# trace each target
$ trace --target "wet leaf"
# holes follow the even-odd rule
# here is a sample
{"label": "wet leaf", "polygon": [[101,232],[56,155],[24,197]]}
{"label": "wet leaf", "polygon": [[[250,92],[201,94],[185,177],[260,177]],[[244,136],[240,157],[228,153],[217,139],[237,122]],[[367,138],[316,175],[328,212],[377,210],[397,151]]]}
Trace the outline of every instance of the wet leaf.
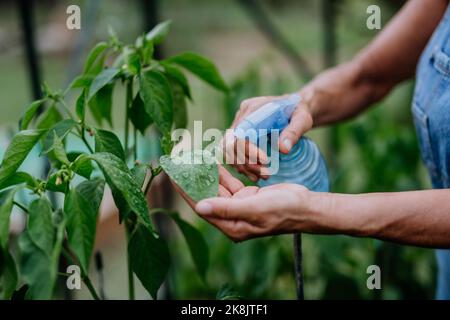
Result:
{"label": "wet leaf", "polygon": [[160,164],[163,169],[178,186],[191,198],[196,202],[203,199],[217,196],[219,183],[218,178],[218,167],[214,159],[206,152],[199,150],[185,152],[180,156],[177,157],[165,156],[160,157]]}

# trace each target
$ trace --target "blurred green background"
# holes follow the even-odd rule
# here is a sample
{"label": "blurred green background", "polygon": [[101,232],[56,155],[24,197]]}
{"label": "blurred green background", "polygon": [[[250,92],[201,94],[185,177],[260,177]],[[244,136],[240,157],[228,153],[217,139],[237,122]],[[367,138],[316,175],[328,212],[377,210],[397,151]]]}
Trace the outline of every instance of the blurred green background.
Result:
{"label": "blurred green background", "polygon": [[[227,98],[193,78],[191,80],[194,101],[189,108],[189,122],[191,127],[194,120],[203,120],[203,127],[226,128],[241,100],[250,96],[286,93],[301,88],[305,80],[286,56],[261,31],[238,1],[224,0],[160,0],[158,4],[158,20],[173,20],[171,33],[161,49],[163,56],[187,50],[199,52],[211,58],[235,91]],[[317,129],[309,134],[319,144],[330,166],[332,191],[350,193],[410,190],[430,187],[426,173],[420,162],[418,147],[409,110],[414,83],[408,82],[398,87],[390,96],[356,119],[330,128]],[[432,250],[397,245],[373,240],[338,236],[319,236],[305,235],[303,239],[305,284],[306,299],[375,299],[434,298],[435,264]],[[171,205],[201,229],[210,247],[211,255],[207,281],[203,282],[196,273],[186,244],[171,224],[168,233],[173,263],[171,272],[163,291],[166,298],[214,298],[226,283],[245,298],[295,299],[295,287],[291,236],[278,236],[234,244],[218,231],[196,217],[183,201],[175,197]],[[265,0],[258,2],[269,19],[297,54],[301,55],[315,75],[328,65],[348,60],[377,35],[378,31],[366,29],[367,5],[378,4],[382,11],[383,27],[401,5],[403,1],[359,0]],[[76,50],[85,27],[85,9],[95,1],[99,4],[92,31],[83,44],[89,49],[98,41],[108,38],[108,29],[112,28],[125,43],[143,32],[145,23],[141,0],[64,1],[36,1],[35,28],[40,57],[42,77],[53,88],[64,88],[80,68]],[[27,67],[24,58],[19,18],[14,1],[0,1],[0,93],[2,109],[0,123],[3,133],[16,129],[18,120],[31,98]],[[105,263],[105,290],[108,298],[126,298],[126,261],[122,230],[104,223],[99,230],[97,249],[103,252]],[[66,9],[69,4],[80,4],[83,22],[81,31],[70,31],[65,27]],[[371,291],[366,288],[367,266],[378,263],[382,272],[382,290]],[[122,115],[119,106],[113,116],[116,130],[120,130]],[[89,298],[88,294],[83,290],[74,294],[76,298]],[[151,136],[146,139],[149,148],[157,142]],[[123,90],[114,91],[119,101],[123,100]],[[149,298],[141,287],[138,297]],[[325,32],[329,27],[335,33]]]}

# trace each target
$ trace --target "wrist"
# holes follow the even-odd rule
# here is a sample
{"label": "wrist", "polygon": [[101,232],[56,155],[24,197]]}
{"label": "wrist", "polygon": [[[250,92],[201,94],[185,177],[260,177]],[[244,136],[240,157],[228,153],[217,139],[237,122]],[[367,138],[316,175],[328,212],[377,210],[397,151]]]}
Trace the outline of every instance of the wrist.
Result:
{"label": "wrist", "polygon": [[342,234],[359,237],[376,236],[377,230],[381,230],[379,217],[375,216],[370,208],[365,205],[366,201],[364,195],[355,195],[332,193],[327,193],[311,192],[309,202],[311,206],[311,213],[314,215],[317,226],[321,228],[324,233]]}
{"label": "wrist", "polygon": [[313,122],[313,126],[319,126],[335,122],[347,117],[349,113],[354,113],[354,106],[361,105],[362,100],[366,100],[366,86],[362,80],[364,76],[362,67],[355,61],[351,61],[324,71],[318,75],[308,84],[299,91],[302,98],[302,104],[311,116]]}
{"label": "wrist", "polygon": [[307,203],[308,208],[307,209],[308,215],[311,219],[311,232],[330,233],[338,233],[341,231],[339,226],[341,225],[337,220],[336,214],[333,213],[336,209],[334,203],[333,194],[329,193],[308,191],[308,200],[304,203]]}
{"label": "wrist", "polygon": [[352,216],[352,210],[346,207],[349,202],[350,204],[352,195],[345,195],[326,192],[318,192],[308,191],[308,211],[313,223],[312,222],[313,229],[309,231],[316,233],[317,232],[328,234],[344,234],[358,236],[362,232],[361,217]]}

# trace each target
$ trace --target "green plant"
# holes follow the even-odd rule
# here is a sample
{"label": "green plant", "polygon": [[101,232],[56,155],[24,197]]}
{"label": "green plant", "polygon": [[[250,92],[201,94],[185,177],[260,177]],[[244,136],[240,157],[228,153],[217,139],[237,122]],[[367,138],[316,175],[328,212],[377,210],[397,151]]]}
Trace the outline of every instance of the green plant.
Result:
{"label": "green plant", "polygon": [[[8,299],[14,295],[20,283],[27,284],[26,298],[47,299],[54,297],[56,278],[64,275],[58,268],[61,255],[81,268],[81,277],[94,298],[99,297],[88,276],[100,205],[106,184],[110,188],[119,213],[120,222],[125,226],[128,244],[128,260],[129,298],[134,299],[133,272],[154,299],[166,276],[170,261],[166,242],[158,235],[152,222],[152,213],[163,212],[172,217],[187,240],[196,268],[204,280],[208,264],[208,247],[200,233],[176,213],[163,208],[148,208],[146,195],[153,180],[163,169],[159,166],[141,163],[137,159],[137,131],[144,133],[148,127],[154,125],[161,136],[161,147],[164,154],[169,154],[173,145],[170,135],[172,129],[185,127],[187,120],[186,99],[192,99],[184,68],[217,89],[226,92],[228,88],[213,63],[198,54],[186,52],[158,61],[153,58],[154,46],[162,42],[169,31],[170,22],[164,22],[136,40],[135,44],[124,44],[113,34],[107,42],[101,42],[95,46],[87,57],[82,74],[75,79],[65,91],[53,91],[44,85],[44,98],[31,104],[20,121],[20,131],[13,138],[4,156],[0,169],[0,188],[1,192],[0,213],[0,297]],[[122,84],[126,89],[123,145],[115,133],[100,127],[104,121],[112,125],[113,86]],[[18,169],[29,153],[37,144],[51,165],[46,179],[41,179]],[[27,215],[27,224],[15,247],[9,243],[9,227],[10,213],[15,205]],[[69,151],[66,141],[70,134],[85,144],[85,151]],[[14,199],[19,189],[28,189],[32,195],[30,203],[20,203]],[[76,90],[80,93],[72,109],[66,102],[67,94]],[[55,192],[63,195],[63,205],[59,207],[50,200]],[[197,180],[198,167],[188,166],[182,169]],[[87,111],[92,114],[99,128],[88,122]],[[217,170],[214,164],[204,166],[216,176]],[[193,187],[182,185],[188,193],[192,190],[201,196]],[[207,182],[217,187],[217,176]],[[172,174],[171,166],[166,169]]]}

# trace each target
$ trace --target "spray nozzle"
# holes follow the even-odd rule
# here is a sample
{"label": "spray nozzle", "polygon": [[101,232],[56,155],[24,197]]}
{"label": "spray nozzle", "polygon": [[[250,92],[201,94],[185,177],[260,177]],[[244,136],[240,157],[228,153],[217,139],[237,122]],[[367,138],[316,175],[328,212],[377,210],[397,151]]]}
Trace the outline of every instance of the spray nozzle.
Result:
{"label": "spray nozzle", "polygon": [[296,107],[302,99],[299,94],[295,93],[285,98],[274,100],[262,106],[242,120],[242,121],[236,128],[234,134],[238,139],[247,139],[254,143],[257,142],[259,136],[269,134],[271,130],[282,130],[287,126],[292,115]]}

